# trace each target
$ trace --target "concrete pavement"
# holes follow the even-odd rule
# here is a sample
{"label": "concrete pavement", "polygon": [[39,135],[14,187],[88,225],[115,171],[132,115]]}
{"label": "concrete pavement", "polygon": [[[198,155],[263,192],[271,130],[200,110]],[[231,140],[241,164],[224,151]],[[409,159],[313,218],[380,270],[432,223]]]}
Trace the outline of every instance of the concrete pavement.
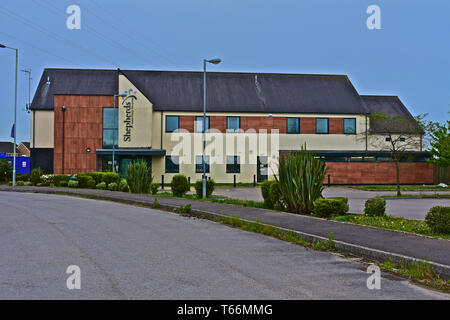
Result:
{"label": "concrete pavement", "polygon": [[[173,213],[103,201],[43,194],[0,192],[0,299],[450,299],[449,295],[418,287],[395,276],[383,274],[380,290],[368,290],[366,286],[366,265],[348,260],[329,253],[313,251],[268,237],[231,228],[214,222],[180,216]],[[81,269],[81,290],[68,290],[66,286],[66,268],[70,265],[78,265]]]}

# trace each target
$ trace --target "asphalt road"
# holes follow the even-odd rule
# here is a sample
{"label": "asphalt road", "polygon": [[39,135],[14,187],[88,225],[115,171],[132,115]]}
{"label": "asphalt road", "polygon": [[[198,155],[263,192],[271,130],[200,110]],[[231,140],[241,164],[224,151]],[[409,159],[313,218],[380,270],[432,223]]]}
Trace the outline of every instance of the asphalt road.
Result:
{"label": "asphalt road", "polygon": [[[389,275],[382,275],[380,290],[368,290],[366,284],[367,276],[366,265],[345,259],[333,254],[313,251],[261,235],[246,232],[208,221],[185,217],[166,212],[108,202],[53,195],[0,192],[0,299],[450,299],[449,295],[418,287],[405,280]],[[78,265],[81,271],[81,290],[69,290],[66,286],[68,265]]]}
{"label": "asphalt road", "polygon": [[[386,199],[386,213],[393,216],[419,220],[424,220],[427,213],[432,206],[450,206],[450,199]],[[323,194],[324,197],[347,197],[349,202],[349,213],[363,213],[365,201],[378,195],[394,195],[397,193],[390,191],[367,191],[344,187],[325,187]],[[225,196],[231,198],[246,200],[263,201],[260,188],[245,188],[217,187],[213,194]],[[433,194],[437,191],[404,191],[403,194]],[[437,193],[449,194],[449,191],[441,191]]]}

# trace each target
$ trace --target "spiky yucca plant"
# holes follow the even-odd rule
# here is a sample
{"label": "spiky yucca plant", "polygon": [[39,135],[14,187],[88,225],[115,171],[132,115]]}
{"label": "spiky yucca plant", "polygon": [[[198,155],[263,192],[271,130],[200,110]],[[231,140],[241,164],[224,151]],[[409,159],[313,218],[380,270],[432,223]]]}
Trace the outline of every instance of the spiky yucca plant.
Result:
{"label": "spiky yucca plant", "polygon": [[277,181],[284,201],[290,212],[301,214],[310,214],[313,209],[313,202],[318,198],[322,196],[324,178],[327,172],[326,164],[318,159],[306,150],[306,146],[302,146],[300,152],[292,153],[284,157],[280,157],[278,168],[278,177],[275,175]]}
{"label": "spiky yucca plant", "polygon": [[134,161],[130,163],[126,171],[126,180],[128,184],[129,188],[132,193],[148,193],[150,189],[150,185],[152,182],[152,173],[151,168],[147,166],[147,162],[143,160],[138,161]]}

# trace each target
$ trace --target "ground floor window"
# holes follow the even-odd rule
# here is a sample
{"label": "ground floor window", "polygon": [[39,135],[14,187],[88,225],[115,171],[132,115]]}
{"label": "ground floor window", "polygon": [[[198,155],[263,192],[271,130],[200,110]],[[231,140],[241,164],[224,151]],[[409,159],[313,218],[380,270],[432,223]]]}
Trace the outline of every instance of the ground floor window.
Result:
{"label": "ground floor window", "polygon": [[179,173],[179,156],[166,156],[165,161],[165,172],[168,173]]}
{"label": "ground floor window", "polygon": [[227,156],[226,171],[226,173],[240,173],[240,157],[238,156]]}
{"label": "ground floor window", "polygon": [[[195,161],[196,169],[196,173],[203,173],[203,156],[196,156],[196,163]],[[205,169],[206,173],[209,173],[210,171],[210,167],[209,156],[205,156],[205,164],[206,168]]]}

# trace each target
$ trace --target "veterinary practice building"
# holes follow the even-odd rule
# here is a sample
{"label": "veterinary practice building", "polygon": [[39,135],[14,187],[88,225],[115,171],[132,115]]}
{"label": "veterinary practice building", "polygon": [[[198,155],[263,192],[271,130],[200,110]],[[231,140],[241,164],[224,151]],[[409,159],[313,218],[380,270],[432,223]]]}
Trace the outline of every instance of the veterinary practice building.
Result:
{"label": "veterinary practice building", "polygon": [[[211,72],[207,74],[207,113],[206,130],[207,150],[205,159],[208,176],[221,183],[264,181],[275,173],[280,155],[300,150],[303,145],[327,163],[330,184],[395,184],[395,165],[389,159],[386,132],[370,122],[368,115],[379,112],[392,116],[396,115],[412,121],[412,116],[397,96],[360,96],[346,75],[321,75]],[[48,173],[77,173],[93,171],[112,171],[113,149],[118,172],[125,173],[128,163],[137,159],[145,159],[152,168],[154,181],[170,183],[173,174],[182,173],[194,181],[202,177],[203,93],[203,72],[72,69],[45,69],[31,105],[31,167],[40,167]],[[433,183],[433,167],[425,161],[427,154],[422,150],[423,132],[416,132],[417,144],[408,150],[408,159],[400,163],[401,182],[411,184]],[[113,96],[126,91],[126,96],[116,97],[116,109]],[[409,134],[399,127],[394,134]]]}

